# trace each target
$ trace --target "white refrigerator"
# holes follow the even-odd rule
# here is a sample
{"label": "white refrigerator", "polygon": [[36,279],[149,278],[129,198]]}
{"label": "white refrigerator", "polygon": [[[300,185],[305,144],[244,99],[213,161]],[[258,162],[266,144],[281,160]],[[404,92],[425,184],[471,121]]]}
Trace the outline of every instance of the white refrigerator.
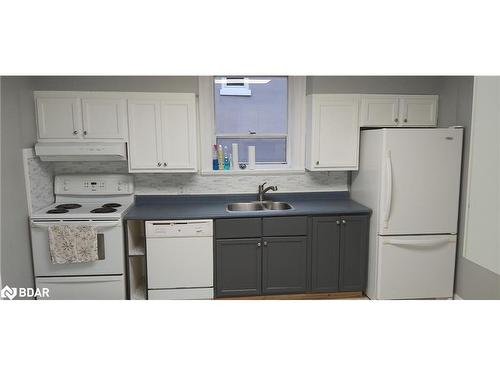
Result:
{"label": "white refrigerator", "polygon": [[463,129],[455,128],[413,129],[387,129],[362,130],[360,142],[360,170],[353,173],[351,185],[351,198],[373,209],[370,226],[368,280],[366,294],[370,299],[399,299],[448,298],[453,297],[461,166]]}

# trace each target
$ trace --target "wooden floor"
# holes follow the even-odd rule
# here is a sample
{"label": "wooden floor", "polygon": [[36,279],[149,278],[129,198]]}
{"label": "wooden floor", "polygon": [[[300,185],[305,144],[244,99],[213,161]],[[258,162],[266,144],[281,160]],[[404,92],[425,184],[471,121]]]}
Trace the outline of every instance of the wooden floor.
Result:
{"label": "wooden floor", "polygon": [[216,300],[309,300],[316,299],[314,300],[325,299],[369,299],[360,292],[337,292],[335,293],[310,293],[296,294],[276,295],[254,296],[230,297],[220,297]]}

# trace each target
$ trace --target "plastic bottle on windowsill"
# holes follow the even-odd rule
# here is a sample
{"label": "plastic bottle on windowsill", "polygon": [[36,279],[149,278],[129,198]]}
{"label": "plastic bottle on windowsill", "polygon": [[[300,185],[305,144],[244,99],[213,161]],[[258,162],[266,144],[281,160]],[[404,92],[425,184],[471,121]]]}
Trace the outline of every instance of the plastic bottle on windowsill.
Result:
{"label": "plastic bottle on windowsill", "polygon": [[224,146],[224,170],[229,170],[230,168],[230,163],[228,151],[227,146]]}
{"label": "plastic bottle on windowsill", "polygon": [[223,170],[224,168],[224,156],[223,152],[222,145],[218,145],[217,153],[218,159],[218,168],[219,170]]}
{"label": "plastic bottle on windowsill", "polygon": [[212,161],[213,165],[213,170],[219,170],[219,164],[217,152],[217,146],[215,143],[213,146],[213,159]]}

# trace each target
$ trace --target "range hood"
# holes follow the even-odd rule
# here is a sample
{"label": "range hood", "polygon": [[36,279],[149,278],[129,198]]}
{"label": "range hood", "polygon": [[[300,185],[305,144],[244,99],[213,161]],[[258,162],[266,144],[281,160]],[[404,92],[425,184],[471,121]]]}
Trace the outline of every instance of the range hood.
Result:
{"label": "range hood", "polygon": [[127,159],[126,152],[126,142],[38,142],[35,146],[35,153],[43,161],[118,161]]}

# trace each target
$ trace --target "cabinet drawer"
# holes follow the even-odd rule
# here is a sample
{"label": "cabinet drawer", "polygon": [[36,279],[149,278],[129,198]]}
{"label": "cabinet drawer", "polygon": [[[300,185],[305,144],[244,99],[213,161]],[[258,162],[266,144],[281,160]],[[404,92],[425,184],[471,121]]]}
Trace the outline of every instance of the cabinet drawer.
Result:
{"label": "cabinet drawer", "polygon": [[222,219],[216,220],[215,232],[216,238],[243,238],[260,237],[262,233],[261,228],[261,218],[243,218],[239,219]]}
{"label": "cabinet drawer", "polygon": [[263,236],[298,236],[307,235],[307,217],[303,216],[297,217],[281,217],[263,218]]}

